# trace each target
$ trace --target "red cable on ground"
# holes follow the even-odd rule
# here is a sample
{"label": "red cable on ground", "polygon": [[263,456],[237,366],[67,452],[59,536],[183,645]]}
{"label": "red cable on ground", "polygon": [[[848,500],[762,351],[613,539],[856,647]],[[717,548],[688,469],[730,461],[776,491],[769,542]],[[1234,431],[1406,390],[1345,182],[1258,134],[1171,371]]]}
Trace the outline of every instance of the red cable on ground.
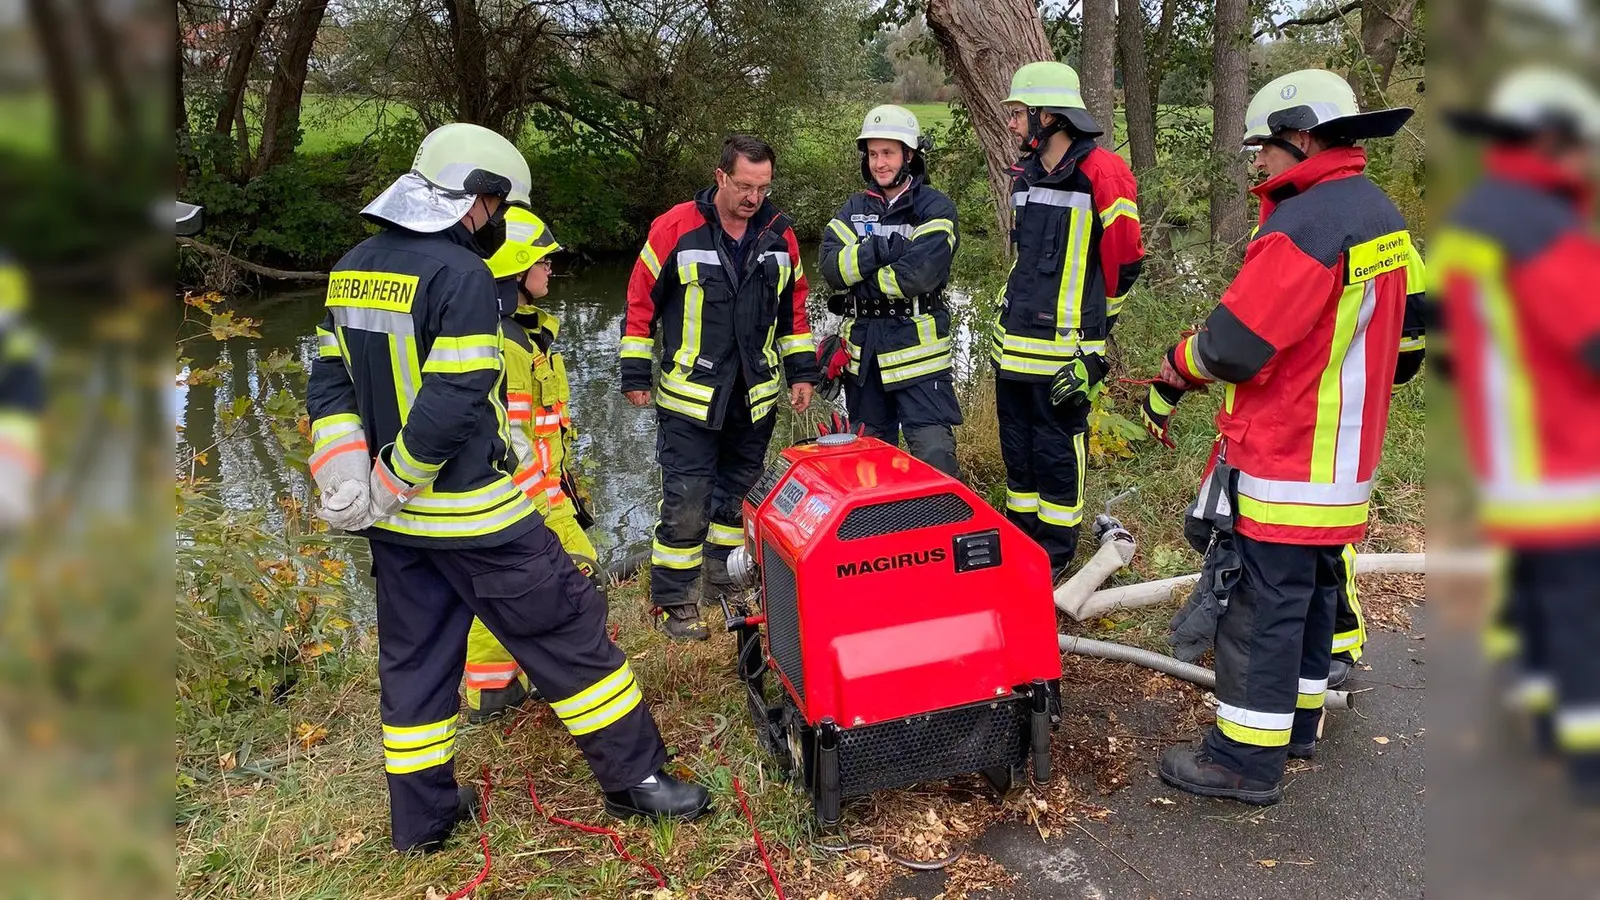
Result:
{"label": "red cable on ground", "polygon": [[488,822],[490,792],[492,788],[491,776],[487,764],[482,768],[483,786],[479,811],[480,835],[480,844],[483,856],[483,865],[475,877],[460,888],[448,896],[445,900],[460,900],[480,886],[490,873],[492,865],[487,834],[482,828]]}
{"label": "red cable on ground", "polygon": [[770,882],[778,900],[787,900],[774,867],[767,852],[764,841],[749,806],[747,796],[740,779],[734,772],[723,751],[721,742],[726,733],[725,728],[711,743],[717,753],[719,762],[729,770],[740,807],[751,829],[752,835]]}
{"label": "red cable on ground", "polygon": [[[742,811],[751,828],[752,834],[763,863],[778,900],[788,900],[780,884],[777,873],[769,858],[760,832],[747,801],[747,796],[737,775],[733,775],[732,780]],[[725,757],[722,762],[727,765]]]}
{"label": "red cable on ground", "polygon": [[527,791],[536,811],[551,823],[568,827],[586,833],[604,836],[608,838],[616,851],[623,859],[648,871],[651,876],[660,888],[667,888],[667,884],[661,872],[653,865],[630,854],[625,847],[620,834],[614,830],[606,827],[588,825],[550,814],[544,809],[537,796],[531,775],[527,775]]}

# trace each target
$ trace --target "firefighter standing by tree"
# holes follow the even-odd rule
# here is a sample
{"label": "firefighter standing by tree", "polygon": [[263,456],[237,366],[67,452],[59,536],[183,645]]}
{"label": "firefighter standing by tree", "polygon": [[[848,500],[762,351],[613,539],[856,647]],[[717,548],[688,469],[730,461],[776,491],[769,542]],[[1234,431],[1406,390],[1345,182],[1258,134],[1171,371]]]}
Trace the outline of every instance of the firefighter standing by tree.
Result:
{"label": "firefighter standing by tree", "polygon": [[[577,492],[575,457],[576,432],[569,412],[570,390],[562,354],[551,349],[559,331],[559,320],[536,304],[548,294],[552,255],[562,250],[543,221],[529,211],[514,207],[506,213],[506,243],[487,261],[499,292],[507,398],[506,407],[512,445],[519,463],[513,479],[530,499],[580,571],[604,596],[605,582],[595,549],[584,529],[591,522]],[[528,677],[480,619],[475,618],[469,635],[465,679],[469,721],[483,721],[520,705],[529,695]]]}
{"label": "firefighter standing by tree", "polygon": [[369,538],[376,580],[382,727],[393,843],[398,850],[435,850],[475,807],[475,793],[456,784],[453,761],[459,684],[474,613],[504,643],[545,694],[585,755],[614,815],[698,816],[710,806],[705,790],[664,773],[665,747],[622,652],[605,637],[605,606],[517,484],[504,396],[500,320],[494,282],[485,263],[504,243],[506,210],[527,205],[530,175],[526,161],[509,141],[479,126],[453,123],[430,132],[419,148],[412,168],[362,211],[381,231],[346,254],[332,271],[307,397],[314,443],[310,467],[323,496],[319,514],[332,525]]}
{"label": "firefighter standing by tree", "polygon": [[817,375],[816,356],[806,310],[807,284],[791,220],[767,199],[776,159],[772,148],[755,137],[736,135],[725,140],[714,185],[655,219],[629,282],[621,345],[621,388],[631,404],[641,407],[651,402],[654,342],[659,327],[664,343],[655,398],[658,413],[657,460],[662,470],[662,500],[652,548],[651,596],[665,630],[674,640],[705,640],[710,633],[699,613],[696,586],[704,561],[708,596],[728,585],[727,555],[743,542],[742,499],[761,473],[774,426],[781,370],[795,411],[808,409]]}
{"label": "firefighter standing by tree", "polygon": [[888,105],[869,110],[857,140],[863,177],[870,189],[852,196],[828,224],[822,239],[819,266],[829,286],[839,293],[829,300],[829,310],[845,317],[840,332],[840,347],[824,363],[829,380],[844,376],[849,418],[865,426],[865,434],[898,444],[902,430],[910,454],[959,479],[952,426],[962,423],[952,379],[949,314],[942,297],[958,240],[956,207],[946,195],[926,185],[925,153],[928,147],[914,115],[903,107]]}
{"label": "firefighter standing by tree", "polygon": [[1508,549],[1505,649],[1519,655],[1519,695],[1535,718],[1536,734],[1564,755],[1578,800],[1600,806],[1600,599],[1595,586],[1600,577],[1600,301],[1594,293],[1600,278],[1600,244],[1590,232],[1596,151],[1600,146],[1600,98],[1589,84],[1568,73],[1537,66],[1504,77],[1483,112],[1453,114],[1452,125],[1486,140],[1485,178],[1462,197],[1433,246],[1433,271],[1443,297],[1443,315],[1468,452],[1480,483],[1479,517],[1486,536]]}
{"label": "firefighter standing by tree", "polygon": [[1251,190],[1261,199],[1260,225],[1240,270],[1201,330],[1169,349],[1160,377],[1169,384],[1189,391],[1220,380],[1226,387],[1213,457],[1187,522],[1210,541],[1202,581],[1220,586],[1211,606],[1226,603],[1216,625],[1217,723],[1198,747],[1171,747],[1161,760],[1161,778],[1186,791],[1264,805],[1279,801],[1286,756],[1311,757],[1327,684],[1343,547],[1361,539],[1366,529],[1372,480],[1381,453],[1405,310],[1411,239],[1395,205],[1363,175],[1366,154],[1353,141],[1395,135],[1412,113],[1407,108],[1361,113],[1345,79],[1325,70],[1304,70],[1275,79],[1256,93],[1248,108],[1244,144],[1257,148],[1253,165],[1270,176]]}
{"label": "firefighter standing by tree", "polygon": [[21,268],[0,252],[0,537],[25,526],[31,521],[34,508],[33,495],[40,468],[39,417],[44,407],[44,383],[38,356],[37,339],[24,321],[28,300],[27,277]]}
{"label": "firefighter standing by tree", "polygon": [[1095,138],[1103,132],[1082,103],[1077,72],[1057,61],[1026,64],[1015,75],[1005,104],[1010,130],[1022,141],[1024,156],[1014,168],[1012,241],[1017,255],[993,329],[991,357],[997,372],[996,395],[1002,456],[1007,471],[1006,515],[1046,549],[1058,582],[1073,560],[1081,525],[1089,409],[1107,374],[1106,345],[1123,300],[1141,269],[1143,256],[1134,176],[1122,158],[1097,146]]}

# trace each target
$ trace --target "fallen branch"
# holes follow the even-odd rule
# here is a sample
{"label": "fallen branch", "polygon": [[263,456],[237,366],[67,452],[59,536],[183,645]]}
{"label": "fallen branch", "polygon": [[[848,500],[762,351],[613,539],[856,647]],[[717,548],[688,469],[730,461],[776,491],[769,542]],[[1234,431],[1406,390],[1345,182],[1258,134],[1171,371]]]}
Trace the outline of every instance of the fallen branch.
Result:
{"label": "fallen branch", "polygon": [[265,278],[283,281],[321,281],[329,278],[326,272],[317,272],[286,270],[260,265],[237,257],[221,249],[190,238],[180,236],[175,239],[179,245],[191,248],[213,257],[225,260],[240,269]]}

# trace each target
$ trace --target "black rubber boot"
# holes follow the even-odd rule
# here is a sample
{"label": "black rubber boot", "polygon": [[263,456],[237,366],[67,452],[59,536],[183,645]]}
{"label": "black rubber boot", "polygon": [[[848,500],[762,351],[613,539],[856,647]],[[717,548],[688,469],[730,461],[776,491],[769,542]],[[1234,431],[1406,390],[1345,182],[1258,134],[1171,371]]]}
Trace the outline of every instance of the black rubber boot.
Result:
{"label": "black rubber boot", "polygon": [[1302,760],[1310,760],[1314,759],[1316,750],[1316,743],[1314,740],[1303,743],[1290,743],[1288,746],[1288,756],[1293,759]]}
{"label": "black rubber boot", "polygon": [[692,642],[708,640],[710,632],[696,604],[677,605],[658,609],[659,623],[671,640],[682,642]]}
{"label": "black rubber boot", "polygon": [[701,602],[710,608],[720,608],[720,600],[726,598],[731,599],[737,594],[735,586],[728,573],[725,561],[708,556],[704,558],[702,565],[701,592]]}
{"label": "black rubber boot", "polygon": [[667,818],[689,821],[699,818],[712,810],[709,792],[702,786],[677,779],[662,770],[653,775],[653,783],[649,781],[624,791],[604,793],[604,805],[607,812],[617,818],[626,819],[638,817]]}
{"label": "black rubber boot", "polygon": [[425,854],[432,854],[442,849],[457,825],[464,822],[471,822],[476,818],[481,807],[481,800],[477,787],[461,784],[458,788],[458,801],[455,819],[439,837],[419,843],[412,848]]}
{"label": "black rubber boot", "polygon": [[1160,775],[1163,781],[1184,791],[1204,796],[1237,800],[1248,804],[1266,806],[1279,802],[1283,795],[1281,784],[1248,779],[1222,766],[1206,754],[1202,748],[1193,746],[1174,746],[1165,751],[1160,766]]}
{"label": "black rubber boot", "polygon": [[476,710],[469,708],[467,717],[469,724],[480,724],[502,716],[515,710],[531,697],[519,678],[513,680],[506,688],[481,690],[479,694],[479,706]]}
{"label": "black rubber boot", "polygon": [[1059,587],[1069,579],[1071,572],[1071,564],[1069,564],[1053,567],[1051,573],[1052,587]]}
{"label": "black rubber boot", "polygon": [[1339,689],[1345,684],[1353,668],[1354,660],[1348,652],[1337,653],[1332,657],[1328,679],[1328,689]]}

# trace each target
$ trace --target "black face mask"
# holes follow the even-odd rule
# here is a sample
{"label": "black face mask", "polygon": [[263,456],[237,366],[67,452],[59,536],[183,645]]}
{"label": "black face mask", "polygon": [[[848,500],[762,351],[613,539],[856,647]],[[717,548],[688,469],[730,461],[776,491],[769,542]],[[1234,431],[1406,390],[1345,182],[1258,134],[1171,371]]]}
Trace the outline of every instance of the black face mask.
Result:
{"label": "black face mask", "polygon": [[503,202],[499,208],[492,214],[487,222],[472,234],[479,255],[485,259],[489,259],[501,248],[507,237],[506,217],[507,207]]}

